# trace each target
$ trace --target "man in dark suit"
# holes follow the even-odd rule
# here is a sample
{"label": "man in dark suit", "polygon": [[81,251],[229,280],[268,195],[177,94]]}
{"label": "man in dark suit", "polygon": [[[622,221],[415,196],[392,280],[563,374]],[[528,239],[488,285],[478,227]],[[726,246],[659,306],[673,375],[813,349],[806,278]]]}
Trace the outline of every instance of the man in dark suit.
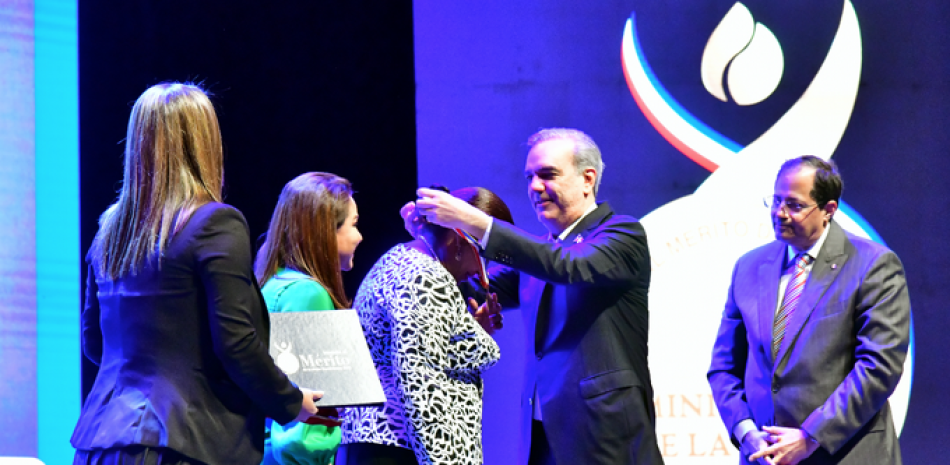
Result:
{"label": "man in dark suit", "polygon": [[750,252],[738,260],[714,349],[708,376],[719,412],[735,444],[742,450],[742,463],[759,461],[771,464],[901,464],[899,445],[888,402],[900,378],[909,342],[910,304],[902,266],[896,255],[883,246],[847,233],[833,220],[843,184],[834,165],[812,155],[790,160],[779,169],[773,196],[767,199],[777,240]]}
{"label": "man in dark suit", "polygon": [[524,173],[528,183],[530,199],[538,217],[551,234],[548,239],[533,236],[502,221],[496,221],[466,203],[437,191],[420,188],[416,211],[430,222],[465,231],[480,239],[485,257],[507,267],[492,276],[492,288],[503,302],[521,306],[527,331],[526,382],[522,404],[522,464],[662,464],[656,440],[652,385],[647,364],[648,309],[647,297],[650,280],[650,260],[645,231],[634,218],[615,214],[607,203],[595,203],[603,167],[598,147],[585,133],[570,129],[545,129],[532,136]]}

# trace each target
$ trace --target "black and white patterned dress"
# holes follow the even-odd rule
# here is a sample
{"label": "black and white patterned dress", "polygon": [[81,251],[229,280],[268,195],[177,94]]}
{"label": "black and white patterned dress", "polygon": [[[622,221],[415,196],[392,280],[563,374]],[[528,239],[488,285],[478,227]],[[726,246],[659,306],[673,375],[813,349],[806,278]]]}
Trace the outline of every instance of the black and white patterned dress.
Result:
{"label": "black and white patterned dress", "polygon": [[388,401],[381,407],[348,408],[344,411],[342,444],[371,443],[402,447],[413,450],[420,464],[481,464],[483,460],[481,438],[482,391],[481,372],[498,362],[500,354],[497,344],[479,325],[470,314],[453,277],[436,259],[405,245],[397,245],[379,259],[362,283],[354,303]]}

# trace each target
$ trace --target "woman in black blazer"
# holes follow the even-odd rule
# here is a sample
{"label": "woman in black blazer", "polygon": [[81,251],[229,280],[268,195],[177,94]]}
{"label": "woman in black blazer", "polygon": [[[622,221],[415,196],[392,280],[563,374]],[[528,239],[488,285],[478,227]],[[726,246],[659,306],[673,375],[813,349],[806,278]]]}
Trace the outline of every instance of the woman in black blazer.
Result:
{"label": "woman in black blazer", "polygon": [[220,202],[223,173],[221,136],[213,107],[202,89],[190,84],[170,83],[150,87],[136,101],[130,117],[126,141],[124,182],[118,200],[100,217],[100,229],[87,256],[89,270],[82,322],[83,353],[101,368],[85,403],[70,443],[77,449],[73,464],[257,464],[261,461],[265,415],[283,424],[316,414],[315,400],[320,394],[294,386],[268,356],[269,322],[253,271],[248,229],[241,212]]}

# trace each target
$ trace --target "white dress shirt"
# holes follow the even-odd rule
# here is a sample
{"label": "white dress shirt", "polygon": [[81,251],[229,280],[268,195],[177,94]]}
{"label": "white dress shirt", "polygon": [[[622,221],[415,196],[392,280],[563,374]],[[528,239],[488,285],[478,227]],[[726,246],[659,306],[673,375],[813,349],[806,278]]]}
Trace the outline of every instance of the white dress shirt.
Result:
{"label": "white dress shirt", "polygon": [[[827,225],[819,238],[812,247],[805,251],[807,255],[811,256],[813,260],[805,266],[806,280],[814,265],[814,259],[817,257],[830,229]],[[754,422],[749,418],[738,423],[734,429],[734,434],[741,444],[742,440],[747,433],[758,429]],[[779,312],[787,287],[793,273],[783,272],[780,280],[775,313]],[[790,266],[792,262],[800,251],[788,244],[787,248],[785,266],[783,270]]]}

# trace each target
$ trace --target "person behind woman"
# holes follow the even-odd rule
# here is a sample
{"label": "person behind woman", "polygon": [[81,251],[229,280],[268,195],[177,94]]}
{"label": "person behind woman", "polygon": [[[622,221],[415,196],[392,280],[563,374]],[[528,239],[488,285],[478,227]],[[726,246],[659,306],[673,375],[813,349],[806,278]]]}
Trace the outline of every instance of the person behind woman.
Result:
{"label": "person behind woman", "polygon": [[240,211],[221,203],[223,174],[222,143],[214,108],[203,90],[192,84],[166,83],[151,87],[140,96],[132,108],[126,140],[124,178],[118,200],[101,215],[100,228],[86,257],[89,264],[85,305],[81,316],[83,353],[100,368],[70,441],[77,450],[73,464],[258,464],[262,455],[265,414],[282,423],[309,418],[317,411],[313,401],[321,394],[295,387],[268,356],[269,323],[252,269],[248,228]]}
{"label": "person behind woman", "polygon": [[[493,328],[491,318],[478,321],[470,314],[457,284],[485,272],[473,239],[455,231],[424,223],[412,242],[397,245],[378,260],[361,285],[354,303],[387,398],[383,406],[345,409],[343,417],[343,443],[337,458],[338,465],[395,464],[479,464],[483,461],[481,440],[482,372],[496,363],[500,356],[498,346],[486,330]],[[513,222],[508,208],[494,193],[482,188],[464,188],[451,193],[502,221]],[[488,315],[501,309],[490,295],[491,309],[482,306],[475,314]]]}
{"label": "person behind woman", "polygon": [[[349,308],[350,304],[344,293],[341,272],[352,269],[355,250],[363,238],[357,228],[358,214],[351,185],[346,179],[329,173],[312,172],[303,174],[289,182],[283,189],[272,217],[265,241],[257,255],[255,270],[269,312],[290,312]],[[324,465],[332,463],[341,435],[338,422],[324,421],[317,424],[298,423],[287,429],[272,424],[270,437],[265,446],[264,464]]]}

